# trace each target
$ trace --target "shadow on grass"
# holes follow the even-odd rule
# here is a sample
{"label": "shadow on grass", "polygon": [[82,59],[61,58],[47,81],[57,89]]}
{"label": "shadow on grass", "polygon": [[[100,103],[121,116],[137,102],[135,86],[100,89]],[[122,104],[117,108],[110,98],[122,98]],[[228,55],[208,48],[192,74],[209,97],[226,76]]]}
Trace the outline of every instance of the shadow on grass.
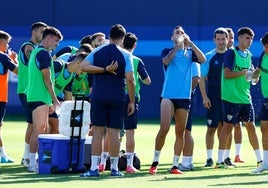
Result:
{"label": "shadow on grass", "polygon": [[[169,170],[172,164],[168,163],[168,164],[159,164],[157,175],[151,175],[147,172],[150,167],[150,164],[144,164],[141,169],[139,173],[131,174],[127,174],[122,178],[127,178],[148,177],[157,177],[152,179],[150,178],[146,181],[158,182],[156,181],[172,181],[185,180],[189,181],[200,180],[206,180],[213,182],[214,178],[217,183],[209,186],[218,186],[231,185],[235,186],[242,185],[249,185],[264,184],[268,183],[267,178],[267,173],[258,174],[258,176],[264,176],[265,181],[247,181],[248,177],[256,176],[250,172],[244,173],[238,173],[230,169],[222,169],[204,168],[202,163],[196,164],[195,171],[186,172],[182,175],[175,175],[169,174]],[[110,176],[110,171],[106,171],[96,178],[94,177],[80,177],[79,173],[65,174],[52,174],[42,175],[29,173],[26,169],[19,165],[1,165],[0,170],[0,184],[19,184],[24,185],[22,184],[45,182],[56,183],[60,183],[74,181],[85,181],[85,180],[98,182],[101,181],[108,181],[115,178]],[[244,181],[243,182],[225,183],[224,182],[218,183],[220,178],[226,178],[230,177],[234,178],[239,177],[243,177]],[[220,174],[209,174],[205,171],[211,171],[215,170],[215,172],[225,172]],[[242,166],[237,168],[238,170],[244,168],[250,168],[246,166]]]}

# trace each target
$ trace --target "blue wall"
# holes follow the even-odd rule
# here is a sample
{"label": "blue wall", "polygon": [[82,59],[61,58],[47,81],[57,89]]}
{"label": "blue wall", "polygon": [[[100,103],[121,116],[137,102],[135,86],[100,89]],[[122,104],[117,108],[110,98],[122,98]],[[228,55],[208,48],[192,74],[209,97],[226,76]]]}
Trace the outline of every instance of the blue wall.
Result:
{"label": "blue wall", "polygon": [[[144,118],[159,118],[159,98],[163,82],[162,65],[160,59],[161,50],[166,47],[172,46],[170,38],[173,27],[177,25],[182,25],[187,33],[191,36],[192,40],[201,48],[203,52],[207,52],[213,48],[212,35],[213,31],[218,27],[232,27],[236,32],[239,27],[248,26],[252,28],[255,32],[255,38],[251,50],[254,56],[254,64],[257,64],[257,58],[262,50],[259,40],[264,33],[268,30],[267,22],[264,16],[268,5],[268,1],[262,0],[257,1],[253,0],[227,0],[223,1],[205,0],[190,0],[186,1],[170,0],[157,0],[151,1],[147,0],[100,0],[96,1],[90,0],[78,0],[74,1],[64,0],[11,0],[2,2],[0,7],[8,7],[1,9],[0,22],[0,29],[4,30],[10,33],[13,38],[10,44],[13,49],[17,51],[22,43],[30,38],[30,25],[36,21],[43,21],[60,29],[65,38],[60,44],[59,48],[66,45],[71,45],[78,46],[79,39],[85,35],[100,31],[108,34],[110,26],[115,23],[120,23],[124,25],[128,31],[134,32],[139,38],[139,42],[135,54],[141,57],[146,65],[152,79],[152,84],[149,86],[142,86],[142,98],[140,106],[140,116]],[[16,83],[10,82],[10,88],[8,109],[8,113],[19,113],[21,109],[16,93]],[[254,102],[256,107],[256,112],[258,110],[261,97],[258,86],[253,87]],[[196,100],[199,108],[195,111],[198,117],[203,117],[205,113],[202,103],[199,92]]]}

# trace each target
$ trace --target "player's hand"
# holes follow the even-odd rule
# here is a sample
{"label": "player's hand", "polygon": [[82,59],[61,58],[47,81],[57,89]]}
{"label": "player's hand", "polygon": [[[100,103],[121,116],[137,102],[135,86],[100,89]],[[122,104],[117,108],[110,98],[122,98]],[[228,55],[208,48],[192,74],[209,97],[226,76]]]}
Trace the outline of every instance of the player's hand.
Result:
{"label": "player's hand", "polygon": [[211,103],[209,98],[207,97],[203,99],[203,104],[206,109],[210,109],[211,107]]}
{"label": "player's hand", "polygon": [[135,103],[129,103],[128,105],[128,109],[127,113],[128,111],[128,116],[132,115],[134,113],[135,109]]}
{"label": "player's hand", "polygon": [[110,65],[106,66],[106,72],[108,72],[116,75],[118,73],[114,72],[117,70],[118,66],[118,62],[116,61],[112,61]]}

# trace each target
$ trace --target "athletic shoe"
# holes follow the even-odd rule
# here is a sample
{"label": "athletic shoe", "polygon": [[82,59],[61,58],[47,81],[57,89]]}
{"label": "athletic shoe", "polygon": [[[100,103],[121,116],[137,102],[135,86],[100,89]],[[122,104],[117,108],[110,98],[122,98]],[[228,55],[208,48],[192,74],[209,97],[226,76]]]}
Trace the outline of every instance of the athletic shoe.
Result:
{"label": "athletic shoe", "polygon": [[178,168],[180,171],[190,171],[191,170],[190,167],[183,166],[181,163],[179,163]]}
{"label": "athletic shoe", "polygon": [[215,167],[213,168],[218,169],[222,169],[227,168],[227,165],[223,162],[221,163],[216,163]]}
{"label": "athletic shoe", "polygon": [[122,172],[114,170],[115,169],[112,169],[110,175],[110,176],[117,177],[123,177],[124,175]]}
{"label": "athletic shoe", "polygon": [[127,166],[126,169],[126,173],[135,173],[140,171],[135,168],[136,167],[131,166]]}
{"label": "athletic shoe", "polygon": [[205,167],[212,167],[213,166],[213,162],[212,158],[208,158],[206,162]]}
{"label": "athletic shoe", "polygon": [[21,163],[22,166],[26,168],[30,167],[29,166],[30,161],[29,158],[24,158],[26,159],[22,158]]}
{"label": "athletic shoe", "polygon": [[262,172],[266,170],[268,170],[268,166],[267,166],[262,163],[255,169],[251,171],[253,172],[251,173],[258,173]]}
{"label": "athletic shoe", "polygon": [[105,170],[105,165],[104,164],[100,164],[99,167],[99,172],[104,172]]}
{"label": "athletic shoe", "polygon": [[154,161],[156,162],[153,162],[149,170],[149,172],[152,176],[153,175],[157,173],[158,165],[159,164],[158,161]]}
{"label": "athletic shoe", "polygon": [[239,155],[236,155],[234,161],[234,162],[239,163],[245,163],[245,161],[241,159]]}
{"label": "athletic shoe", "polygon": [[257,162],[257,167],[258,167],[262,164],[262,160]]}
{"label": "athletic shoe", "polygon": [[227,166],[231,166],[235,167],[237,165],[232,164],[231,160],[228,156],[224,161],[224,162]]}
{"label": "athletic shoe", "polygon": [[13,160],[8,157],[1,157],[1,163],[14,163],[14,160]]}
{"label": "athletic shoe", "polygon": [[180,169],[176,166],[173,166],[170,170],[170,174],[183,174],[183,172],[179,170]]}
{"label": "athletic shoe", "polygon": [[32,166],[30,165],[28,166],[27,171],[31,173],[38,173],[38,165],[36,164]]}
{"label": "athletic shoe", "polygon": [[189,167],[191,171],[195,169],[193,164],[190,164]]}
{"label": "athletic shoe", "polygon": [[96,170],[92,171],[93,170],[88,170],[87,172],[83,173],[80,174],[80,177],[98,177],[99,176],[99,172],[97,168]]}

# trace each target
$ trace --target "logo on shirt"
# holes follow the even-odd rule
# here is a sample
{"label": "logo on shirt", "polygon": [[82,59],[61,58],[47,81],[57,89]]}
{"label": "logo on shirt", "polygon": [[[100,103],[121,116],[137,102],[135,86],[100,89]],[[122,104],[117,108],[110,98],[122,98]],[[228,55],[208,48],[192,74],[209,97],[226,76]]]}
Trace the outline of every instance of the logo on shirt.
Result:
{"label": "logo on shirt", "polygon": [[227,115],[227,120],[229,121],[233,119],[233,115]]}

